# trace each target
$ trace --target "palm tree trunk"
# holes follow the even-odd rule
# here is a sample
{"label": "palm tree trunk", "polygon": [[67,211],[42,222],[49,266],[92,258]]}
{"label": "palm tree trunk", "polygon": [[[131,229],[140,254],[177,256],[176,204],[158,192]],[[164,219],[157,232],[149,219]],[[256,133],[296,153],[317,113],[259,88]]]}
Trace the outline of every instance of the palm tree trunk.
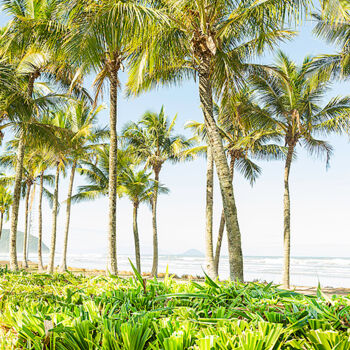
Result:
{"label": "palm tree trunk", "polygon": [[283,288],[289,289],[290,285],[290,204],[289,181],[289,177],[291,165],[294,149],[294,145],[288,145],[288,151],[285,164],[284,179],[284,260],[283,275],[282,280]]}
{"label": "palm tree trunk", "polygon": [[116,234],[116,220],[117,198],[117,104],[118,70],[116,69],[112,73],[110,79],[110,139],[109,162],[109,232],[109,236],[108,240],[109,244],[107,270],[110,273],[116,275],[118,271],[117,266]]}
{"label": "palm tree trunk", "polygon": [[199,71],[199,93],[202,111],[203,111],[206,129],[208,133],[209,143],[212,150],[219,180],[225,216],[227,236],[228,238],[229,260],[230,268],[230,279],[237,280],[243,281],[243,260],[241,244],[241,238],[237,215],[237,211],[234,198],[233,188],[228,165],[221,137],[214,118],[213,112],[212,89],[210,78],[210,59],[202,59]]}
{"label": "palm tree trunk", "polygon": [[135,250],[136,266],[139,273],[141,273],[141,269],[140,252],[140,246],[138,228],[137,218],[138,212],[138,203],[134,203],[133,206],[133,228],[134,238]]}
{"label": "palm tree trunk", "polygon": [[24,137],[23,133],[21,133],[17,150],[16,167],[14,188],[13,197],[13,201],[11,213],[10,239],[9,241],[10,245],[9,247],[10,257],[10,270],[18,270],[17,253],[16,245],[17,237],[17,229],[20,200],[21,187],[22,175],[23,168],[24,152],[25,147],[24,142]]}
{"label": "palm tree trunk", "polygon": [[214,173],[214,162],[212,152],[208,144],[207,151],[207,173],[206,196],[206,269],[205,267],[206,272],[210,278],[216,279],[218,277],[215,273],[214,265],[213,244],[213,207]]}
{"label": "palm tree trunk", "polygon": [[225,226],[225,214],[223,210],[222,211],[220,221],[216,246],[214,260],[214,266],[215,272],[219,277],[219,265],[221,249],[223,237]]}
{"label": "palm tree trunk", "polygon": [[74,179],[76,168],[76,162],[74,162],[72,166],[69,185],[67,198],[66,213],[66,223],[64,237],[64,248],[62,258],[62,262],[60,268],[60,272],[63,272],[67,270],[67,250],[68,242],[69,228],[70,222],[71,204],[71,200],[73,187]]}
{"label": "palm tree trunk", "polygon": [[[216,273],[218,277],[219,274],[219,264],[221,249],[223,237],[225,226],[225,215],[224,211],[222,211],[219,228],[217,242],[215,253],[214,262],[215,273]],[[231,156],[230,166],[230,170],[231,180],[233,185],[234,168],[235,162],[235,158]]]}
{"label": "palm tree trunk", "polygon": [[55,183],[54,196],[53,200],[52,221],[52,232],[51,236],[50,253],[49,261],[47,269],[47,272],[51,274],[54,272],[54,263],[55,255],[56,239],[57,225],[58,203],[58,195],[59,175],[60,171],[59,168],[59,164],[57,164],[56,168]]}
{"label": "palm tree trunk", "polygon": [[4,213],[2,212],[0,212],[0,240],[2,235],[3,221]]}
{"label": "palm tree trunk", "polygon": [[38,269],[40,273],[44,270],[43,266],[42,253],[42,208],[43,188],[43,181],[44,173],[42,170],[40,177],[39,201],[38,210]]}
{"label": "palm tree trunk", "polygon": [[151,276],[157,277],[158,269],[158,244],[157,223],[157,207],[158,191],[159,177],[160,167],[156,167],[154,168],[155,180],[155,186],[154,193],[152,197],[152,216],[153,238],[153,261],[152,265]]}
{"label": "palm tree trunk", "polygon": [[24,268],[28,268],[27,256],[27,252],[28,234],[28,224],[29,204],[29,200],[31,188],[31,184],[27,184],[27,188],[25,200],[25,227],[24,231],[23,248],[23,266]]}

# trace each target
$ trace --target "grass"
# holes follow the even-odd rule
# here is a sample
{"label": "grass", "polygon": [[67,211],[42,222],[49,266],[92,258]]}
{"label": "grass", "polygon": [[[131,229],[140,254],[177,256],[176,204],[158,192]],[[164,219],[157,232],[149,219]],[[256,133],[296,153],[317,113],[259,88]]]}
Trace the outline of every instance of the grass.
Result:
{"label": "grass", "polygon": [[0,270],[0,349],[100,349],[107,350],[126,349],[130,350],[153,349],[175,350],[190,349],[210,350],[215,349],[240,349],[244,350],[285,349],[350,350],[350,297],[341,296],[326,297],[320,290],[316,296],[307,296],[279,289],[273,286],[254,283],[245,284],[228,282],[217,283],[207,278],[203,285],[195,282],[177,283],[167,274],[162,282],[155,280],[145,280],[138,274],[129,279],[102,276],[86,277],[69,274],[59,275],[34,274],[21,271],[16,273]]}

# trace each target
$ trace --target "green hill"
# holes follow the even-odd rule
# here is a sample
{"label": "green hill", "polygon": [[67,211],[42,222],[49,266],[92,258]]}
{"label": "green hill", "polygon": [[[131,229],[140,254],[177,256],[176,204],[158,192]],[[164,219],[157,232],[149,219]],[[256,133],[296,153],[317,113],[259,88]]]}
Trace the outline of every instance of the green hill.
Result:
{"label": "green hill", "polygon": [[[10,230],[6,229],[3,229],[0,241],[0,254],[3,254],[8,253],[9,245],[9,234]],[[38,242],[38,238],[34,236],[30,235],[29,236],[29,253],[33,253],[37,252]],[[23,246],[24,232],[18,231],[17,234],[17,250],[22,252]],[[49,249],[43,242],[42,247],[42,252],[44,253],[49,253]]]}

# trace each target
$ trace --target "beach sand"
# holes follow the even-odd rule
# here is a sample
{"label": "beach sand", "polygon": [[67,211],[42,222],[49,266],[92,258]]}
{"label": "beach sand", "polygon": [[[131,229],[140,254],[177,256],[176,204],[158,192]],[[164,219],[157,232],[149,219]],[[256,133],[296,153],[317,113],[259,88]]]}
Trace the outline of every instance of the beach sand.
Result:
{"label": "beach sand", "polygon": [[[90,276],[105,275],[106,271],[104,270],[69,267],[68,269],[70,273],[77,274],[81,274],[86,276]],[[344,288],[322,287],[321,289],[324,294],[328,296],[335,295],[350,295],[350,288]],[[306,295],[316,295],[317,291],[317,286],[313,287],[307,286],[291,286],[290,290]],[[193,281],[200,282],[204,281],[204,278],[199,276],[192,276],[188,275],[180,276],[173,275],[169,273],[175,280],[183,282],[188,281]],[[38,267],[37,263],[28,262],[29,267],[26,270],[30,272],[38,272]],[[119,271],[118,274],[120,277],[125,278],[132,277],[133,273],[130,271]],[[0,266],[9,266],[9,261],[0,261]],[[164,273],[159,273],[158,278],[160,281],[165,275]],[[151,275],[148,273],[141,274],[147,279]],[[23,268],[21,262],[18,262],[20,268]]]}

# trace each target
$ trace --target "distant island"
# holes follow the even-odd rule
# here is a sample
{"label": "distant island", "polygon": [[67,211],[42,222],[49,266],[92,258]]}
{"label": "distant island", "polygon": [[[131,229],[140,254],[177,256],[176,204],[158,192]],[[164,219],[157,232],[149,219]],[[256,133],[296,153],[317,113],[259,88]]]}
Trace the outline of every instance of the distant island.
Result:
{"label": "distant island", "polygon": [[181,255],[181,256],[190,257],[204,257],[205,255],[200,251],[196,249],[190,249],[188,250],[182,254]]}
{"label": "distant island", "polygon": [[[3,229],[0,241],[0,254],[7,254],[9,250],[9,236],[10,230],[8,229]],[[32,235],[29,235],[28,244],[28,249],[29,253],[35,253],[37,252],[38,242],[38,238]],[[18,251],[22,251],[23,247],[24,233],[20,231],[17,231],[17,249]],[[43,242],[42,247],[42,252],[44,253],[49,253],[49,249]]]}

